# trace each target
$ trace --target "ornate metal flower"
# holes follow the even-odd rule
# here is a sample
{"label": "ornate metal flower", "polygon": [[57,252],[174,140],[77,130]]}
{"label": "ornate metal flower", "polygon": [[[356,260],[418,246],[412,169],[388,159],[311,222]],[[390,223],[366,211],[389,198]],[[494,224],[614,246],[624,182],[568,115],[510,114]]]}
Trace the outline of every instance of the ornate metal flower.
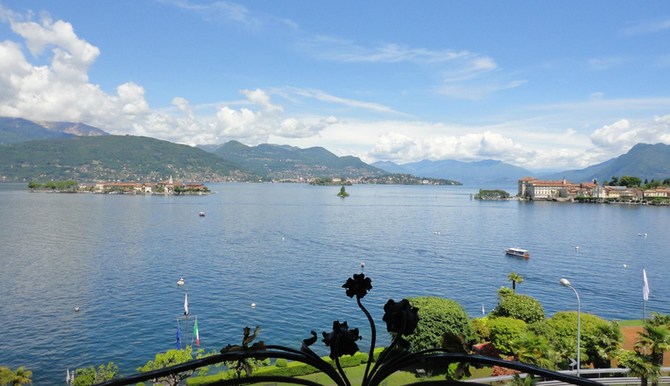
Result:
{"label": "ornate metal flower", "polygon": [[355,296],[359,299],[363,298],[372,287],[370,278],[366,278],[364,274],[354,274],[353,279],[349,278],[345,284],[342,287],[346,289],[346,295],[352,298]]}
{"label": "ornate metal flower", "polygon": [[[419,308],[411,306],[408,300],[404,299],[399,302],[396,302],[391,298],[384,307],[385,314],[383,318],[387,325],[387,331],[404,335],[409,335],[413,333],[417,326],[419,319],[418,312]],[[403,318],[405,323],[403,330]]]}
{"label": "ornate metal flower", "polygon": [[339,321],[333,321],[333,330],[329,333],[323,332],[324,339],[322,341],[331,349],[330,358],[334,360],[338,357],[345,355],[353,355],[359,350],[355,341],[361,339],[358,328],[351,330],[349,330],[347,322],[340,324]]}

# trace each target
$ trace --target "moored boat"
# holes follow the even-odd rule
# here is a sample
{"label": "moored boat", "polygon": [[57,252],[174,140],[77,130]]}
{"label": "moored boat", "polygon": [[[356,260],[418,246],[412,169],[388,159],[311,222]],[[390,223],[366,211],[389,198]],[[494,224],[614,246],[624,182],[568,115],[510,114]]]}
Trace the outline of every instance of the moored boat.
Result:
{"label": "moored boat", "polygon": [[509,248],[505,250],[506,254],[511,256],[520,257],[527,259],[529,259],[530,255],[528,251],[523,249],[515,248]]}

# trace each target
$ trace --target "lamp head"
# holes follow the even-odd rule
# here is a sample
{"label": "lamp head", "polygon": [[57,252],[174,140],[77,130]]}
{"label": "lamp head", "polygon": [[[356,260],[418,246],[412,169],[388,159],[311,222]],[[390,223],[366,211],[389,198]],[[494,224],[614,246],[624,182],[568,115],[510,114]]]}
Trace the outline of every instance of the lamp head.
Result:
{"label": "lamp head", "polygon": [[569,281],[567,279],[563,278],[559,280],[559,283],[567,287],[569,287],[571,285]]}

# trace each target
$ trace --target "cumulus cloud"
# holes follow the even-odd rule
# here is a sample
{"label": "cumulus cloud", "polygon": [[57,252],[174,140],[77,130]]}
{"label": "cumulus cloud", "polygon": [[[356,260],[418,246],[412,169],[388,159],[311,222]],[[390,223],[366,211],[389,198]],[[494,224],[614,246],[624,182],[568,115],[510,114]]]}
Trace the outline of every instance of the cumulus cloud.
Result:
{"label": "cumulus cloud", "polygon": [[195,115],[192,107],[185,98],[175,97],[171,102],[179,113],[173,114],[168,112],[151,109],[145,98],[145,89],[136,83],[128,82],[118,86],[114,95],[102,91],[98,85],[89,82],[88,71],[100,54],[99,49],[76,35],[71,24],[60,20],[54,22],[47,14],[38,22],[14,13],[0,6],[0,20],[10,23],[12,30],[24,39],[25,44],[35,58],[50,51],[49,64],[40,66],[31,64],[25,56],[19,43],[7,40],[0,42],[0,116],[18,117],[39,121],[62,121],[81,122],[95,126],[114,134],[129,134],[150,136],[182,143],[195,144],[221,143],[231,139],[243,140],[251,144],[267,141],[271,135],[287,138],[303,138],[317,135],[328,126],[339,123],[336,117],[322,118],[307,122],[285,116],[283,106],[272,103],[268,94],[261,89],[241,91],[250,107],[235,110],[228,106],[219,106],[215,117],[202,118]]}
{"label": "cumulus cloud", "polygon": [[600,148],[615,151],[625,152],[638,143],[661,143],[670,144],[670,114],[661,117],[655,116],[652,122],[632,122],[626,119],[619,120],[610,125],[605,125],[591,134],[589,137],[594,145]]}
{"label": "cumulus cloud", "polygon": [[40,66],[32,66],[24,55],[19,44],[7,40],[0,43],[0,115],[38,120],[67,121],[84,122],[105,128],[118,127],[122,130],[131,128],[134,120],[150,113],[142,87],[130,82],[117,86],[117,95],[109,95],[100,90],[99,86],[88,83],[87,71],[100,54],[100,50],[76,35],[71,24],[61,21],[54,22],[47,16],[43,17],[39,23],[30,20],[20,21],[16,14],[5,12],[4,19],[8,21],[13,31],[22,37],[31,54],[38,56],[47,49],[51,49],[50,65]]}
{"label": "cumulus cloud", "polygon": [[501,159],[515,162],[527,160],[533,153],[526,150],[510,138],[505,137],[500,134],[486,131],[482,133],[471,133],[460,136],[439,136],[422,139],[415,139],[402,134],[390,133],[380,136],[372,149],[368,154],[369,158],[388,160],[398,160],[406,163],[425,159],[432,160],[457,159],[462,160],[479,160],[489,158]]}

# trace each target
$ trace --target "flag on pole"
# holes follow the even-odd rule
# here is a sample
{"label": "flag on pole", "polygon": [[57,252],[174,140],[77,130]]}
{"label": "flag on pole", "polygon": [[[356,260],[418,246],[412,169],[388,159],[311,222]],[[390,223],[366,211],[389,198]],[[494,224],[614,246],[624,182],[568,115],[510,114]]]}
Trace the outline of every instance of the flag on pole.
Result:
{"label": "flag on pole", "polygon": [[70,375],[69,368],[67,368],[66,375],[66,384],[69,384],[70,382]]}
{"label": "flag on pole", "polygon": [[187,293],[185,293],[184,309],[185,309],[184,315],[188,315],[189,314],[188,307]]}
{"label": "flag on pole", "polygon": [[197,320],[197,316],[196,318],[194,328],[194,333],[196,337],[196,341],[198,347],[199,345],[199,334]]}
{"label": "flag on pole", "polygon": [[650,291],[649,288],[646,272],[645,268],[643,268],[643,299],[644,301],[648,301]]}
{"label": "flag on pole", "polygon": [[179,322],[177,319],[176,341],[176,348],[177,350],[181,349],[180,332],[179,326]]}

